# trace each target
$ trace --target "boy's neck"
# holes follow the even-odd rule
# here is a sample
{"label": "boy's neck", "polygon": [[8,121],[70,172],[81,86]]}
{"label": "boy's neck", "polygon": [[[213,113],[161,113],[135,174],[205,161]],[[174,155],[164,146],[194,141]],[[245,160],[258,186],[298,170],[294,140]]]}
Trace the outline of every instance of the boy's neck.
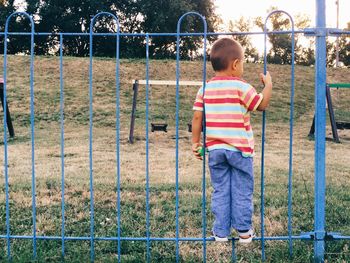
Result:
{"label": "boy's neck", "polygon": [[231,72],[227,71],[216,71],[215,74],[216,77],[232,77],[241,78],[241,76],[237,76],[237,75]]}

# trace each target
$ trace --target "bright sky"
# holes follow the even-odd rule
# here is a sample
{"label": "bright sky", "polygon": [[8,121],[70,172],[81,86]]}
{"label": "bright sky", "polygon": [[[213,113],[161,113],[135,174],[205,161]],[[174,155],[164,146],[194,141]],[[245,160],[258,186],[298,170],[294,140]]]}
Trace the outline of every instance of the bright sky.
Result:
{"label": "bright sky", "polygon": [[[315,16],[316,0],[243,0],[239,1],[229,0],[214,0],[214,2],[217,7],[217,12],[221,15],[225,22],[232,20],[238,20],[241,16],[254,18],[258,16],[265,18],[269,7],[274,6],[287,12],[294,17],[298,14],[307,14],[311,19],[311,26],[314,26]],[[349,11],[350,9],[350,0],[339,0],[339,28],[345,28],[350,19]],[[336,0],[326,0],[326,21],[327,27],[336,28]]]}
{"label": "bright sky", "polygon": [[[316,0],[243,0],[239,1],[231,0],[214,0],[214,3],[217,8],[217,12],[221,17],[225,24],[221,30],[222,31],[227,31],[227,25],[230,20],[235,21],[243,16],[245,19],[254,18],[261,16],[264,20],[268,14],[267,10],[272,6],[276,7],[289,13],[294,19],[296,15],[307,15],[311,21],[310,27],[315,27],[315,18]],[[337,15],[336,0],[326,0],[326,26],[330,28],[336,28],[336,19]],[[350,0],[339,0],[339,28],[343,29],[347,26],[347,22],[350,22],[350,16],[348,11],[350,10]],[[253,45],[257,48],[261,55],[263,52],[263,46],[264,40],[263,35],[256,35],[251,37]],[[253,28],[252,31],[262,31],[258,28]],[[309,42],[305,39],[305,45]],[[304,43],[302,39],[300,43]],[[269,43],[267,43],[268,47],[269,49]]]}

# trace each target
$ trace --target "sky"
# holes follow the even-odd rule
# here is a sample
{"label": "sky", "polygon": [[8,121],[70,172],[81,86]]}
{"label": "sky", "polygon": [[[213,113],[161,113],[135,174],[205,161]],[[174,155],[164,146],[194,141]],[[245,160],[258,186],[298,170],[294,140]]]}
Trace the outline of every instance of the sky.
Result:
{"label": "sky", "polygon": [[[315,26],[315,18],[316,0],[243,0],[239,1],[233,0],[214,0],[214,3],[217,8],[217,12],[226,23],[230,20],[238,20],[241,16],[254,18],[260,15],[264,19],[267,15],[267,11],[269,7],[274,6],[287,12],[294,17],[299,14],[304,14],[309,16],[311,20],[311,25]],[[349,11],[350,9],[350,0],[339,0],[339,28],[345,28],[350,19]],[[336,28],[336,0],[326,0],[326,23],[327,27]]]}
{"label": "sky", "polygon": [[[239,1],[235,0],[213,0],[216,7],[217,14],[219,14],[223,20],[224,24],[220,30],[227,32],[227,25],[230,20],[235,21],[243,16],[245,19],[254,18],[261,16],[264,22],[268,13],[268,9],[272,6],[276,7],[279,9],[287,12],[294,18],[298,15],[307,15],[311,21],[310,27],[315,27],[315,20],[316,0],[243,0]],[[326,0],[326,26],[330,28],[336,28],[337,24],[337,15],[336,0]],[[339,28],[346,28],[348,22],[350,22],[350,15],[348,11],[350,10],[350,0],[339,0]],[[255,35],[251,37],[253,46],[257,48],[259,53],[262,55],[264,46],[264,39],[263,35]],[[308,45],[309,41],[305,38],[300,40],[302,45]],[[258,28],[253,28],[252,31],[262,31]],[[268,50],[270,45],[267,43]]]}

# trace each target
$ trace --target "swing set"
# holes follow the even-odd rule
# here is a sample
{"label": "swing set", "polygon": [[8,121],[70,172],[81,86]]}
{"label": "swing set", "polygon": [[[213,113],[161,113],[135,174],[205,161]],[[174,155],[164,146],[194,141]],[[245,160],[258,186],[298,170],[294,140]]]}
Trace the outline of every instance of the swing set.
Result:
{"label": "swing set", "polygon": [[[130,126],[129,139],[129,143],[134,143],[134,134],[136,114],[137,103],[137,99],[138,95],[139,85],[160,86],[176,86],[178,82],[171,80],[132,80],[133,88],[133,101],[132,106]],[[151,121],[151,131],[153,132],[160,131],[167,132],[168,124],[167,122],[160,122],[155,119]],[[179,86],[202,86],[204,82],[200,81],[179,81]],[[192,125],[189,121],[188,126],[188,131],[191,132],[192,130]],[[168,95],[165,96],[168,97]]]}
{"label": "swing set", "polygon": [[[340,143],[339,135],[337,130],[340,129],[344,130],[345,129],[350,129],[350,120],[343,120],[337,121],[335,115],[331,94],[331,88],[341,89],[350,88],[350,83],[327,83],[326,86],[326,99],[328,107],[328,111],[332,130],[333,141],[337,143]],[[310,129],[308,137],[312,139],[314,138],[315,130],[315,117],[314,115],[312,125]]]}

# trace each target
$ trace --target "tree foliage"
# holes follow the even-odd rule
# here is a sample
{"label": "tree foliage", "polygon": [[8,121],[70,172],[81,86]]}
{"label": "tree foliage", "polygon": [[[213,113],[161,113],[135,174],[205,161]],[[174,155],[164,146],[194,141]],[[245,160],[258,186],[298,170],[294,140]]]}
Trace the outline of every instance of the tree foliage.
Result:
{"label": "tree foliage", "polygon": [[[215,9],[212,1],[194,0],[183,0],[179,1],[165,0],[145,0],[141,2],[141,9],[145,18],[142,24],[142,27],[145,32],[153,32],[157,33],[166,32],[176,32],[178,19],[185,13],[189,11],[196,11],[205,17],[208,24],[208,31],[214,31],[217,27],[219,20],[218,16],[215,15]],[[156,57],[172,57],[175,53],[175,38],[167,37],[153,37],[150,49],[151,54]],[[202,37],[183,37],[181,40],[181,56],[185,58],[195,57],[199,55],[198,50],[202,44]],[[181,32],[203,32],[203,24],[201,19],[193,16],[189,16],[182,21]]]}
{"label": "tree foliage", "polygon": [[[8,53],[16,53],[20,52],[27,53],[29,52],[30,42],[30,37],[28,36],[10,35],[12,36],[8,36],[7,43],[8,43],[7,47]],[[3,32],[5,31],[5,26],[7,18],[14,12],[18,9],[18,7],[15,0],[5,0],[0,3],[0,31]],[[18,31],[26,32],[30,32],[30,23],[28,18],[22,17],[12,17],[9,21],[8,28],[8,32],[20,32]],[[1,54],[4,49],[4,43],[5,39],[0,37],[0,46]]]}
{"label": "tree foliage", "polygon": [[[87,56],[89,52],[89,35],[91,19],[98,13],[104,11],[110,12],[118,17],[120,33],[165,33],[176,32],[178,19],[186,12],[195,11],[206,17],[209,32],[215,31],[221,21],[215,12],[214,0],[117,0],[69,0],[65,1],[57,0],[25,0],[21,1],[11,0],[1,0],[0,5],[0,32],[4,31],[7,17],[18,9],[19,2],[29,14],[33,14],[36,32],[52,32],[51,35],[41,36],[35,35],[35,51],[37,55],[57,54],[59,45],[60,37],[58,33],[63,32],[87,33],[83,36],[79,35],[64,36],[63,43],[64,55]],[[268,63],[285,64],[292,64],[291,34],[269,34],[268,37],[271,47],[267,55]],[[174,58],[176,54],[176,36],[151,36],[149,40],[149,53],[151,58]],[[295,34],[295,63],[303,65],[310,65],[315,63],[314,38],[307,39],[301,34]],[[145,58],[146,37],[130,36],[120,36],[120,56],[130,58]],[[93,52],[95,56],[115,56],[116,48],[116,36],[109,36],[93,35]],[[180,56],[184,59],[192,59],[202,55],[202,36],[190,37],[181,37],[180,48]],[[30,36],[18,35],[9,35],[7,41],[9,54],[21,53],[28,54],[30,49]],[[258,17],[252,22],[242,17],[238,20],[229,22],[229,32],[248,32],[252,30],[254,24],[264,30],[263,18]],[[291,30],[291,24],[287,16],[281,13],[275,13],[268,21],[268,31]],[[100,16],[93,25],[93,31],[99,33],[115,33],[118,27],[115,21],[110,17]],[[234,35],[246,50],[246,55],[256,61],[260,58],[257,49],[253,46],[251,36],[247,35]],[[187,16],[181,26],[181,32],[203,32],[202,20],[197,17]],[[350,66],[350,40],[344,35],[339,38],[339,58],[345,65]],[[23,17],[11,18],[9,25],[9,32],[30,32],[30,24],[27,18]],[[335,60],[335,42],[327,40],[327,65],[333,65]],[[303,29],[310,26],[310,20],[307,16],[295,16],[295,29]],[[4,37],[0,37],[0,53],[4,50]],[[350,22],[345,30],[350,31]],[[209,37],[209,42],[215,39],[215,37]],[[269,11],[276,10],[272,6]]]}
{"label": "tree foliage", "polygon": [[[267,55],[267,60],[269,63],[280,64],[292,64],[292,34],[269,34],[268,37],[271,47]],[[268,27],[268,31],[284,31],[291,30],[292,28],[290,19],[282,13],[279,12],[272,15],[269,19],[267,27]],[[307,56],[311,55],[309,49],[304,49],[300,42],[301,36],[296,34],[294,36],[294,41],[295,61],[298,63],[306,60],[304,51],[307,51]],[[299,29],[303,29],[309,26],[310,20],[307,16],[297,16],[295,19],[295,30]],[[264,30],[264,24],[262,18],[258,17],[255,21],[257,26]],[[276,7],[271,7],[270,11],[276,10]]]}
{"label": "tree foliage", "polygon": [[[26,12],[35,15],[35,32],[52,32],[52,35],[36,37],[35,54],[54,54],[58,52],[59,37],[58,32],[90,33],[90,21],[98,12],[107,11],[117,15],[120,25],[120,33],[143,33],[148,32],[157,33],[176,32],[178,18],[186,12],[195,11],[205,16],[208,24],[208,31],[214,31],[219,21],[218,17],[215,13],[215,8],[212,0],[181,0],[177,1],[167,0],[121,0],[117,1],[107,0],[71,0],[67,1],[55,0],[42,1],[38,0],[26,0]],[[151,38],[149,43],[150,55],[156,58],[173,57],[175,53],[175,37],[164,37],[156,36]],[[130,58],[145,56],[145,37],[120,37],[120,56]],[[89,55],[89,35],[81,36],[64,36],[64,51],[65,55],[85,56]],[[114,56],[116,48],[116,36],[101,36],[95,35],[93,39],[93,48],[95,56]],[[202,44],[202,37],[182,37],[181,42],[181,57],[190,58],[199,55],[198,51]],[[99,33],[115,33],[118,27],[116,23],[111,17],[102,16],[95,20],[93,31]],[[202,21],[198,18],[190,16],[183,20],[181,32],[203,32]],[[4,8],[0,8],[1,18],[5,18],[16,9],[13,4],[14,0],[8,0],[9,3]],[[20,52],[21,48],[17,43],[11,53]],[[19,31],[23,31],[23,25],[14,24],[18,27]]]}
{"label": "tree foliage", "polygon": [[[343,62],[345,66],[350,66],[350,40],[348,36],[347,35],[343,35],[338,38],[339,43],[339,48],[338,46],[339,54],[339,61]],[[328,50],[328,56],[329,64],[334,65],[335,65],[336,55],[336,43],[334,42],[330,47]],[[343,29],[346,31],[350,31],[350,22],[348,22],[346,28]]]}
{"label": "tree foliage", "polygon": [[[259,57],[259,55],[258,51],[253,45],[251,40],[251,36],[247,35],[234,35],[234,39],[236,39],[242,46],[245,50],[245,53],[248,58],[253,60],[254,61],[258,61]],[[235,21],[230,21],[229,24],[229,32],[247,32],[251,31],[252,27],[252,21],[248,20],[243,17],[242,16],[239,20]]]}

